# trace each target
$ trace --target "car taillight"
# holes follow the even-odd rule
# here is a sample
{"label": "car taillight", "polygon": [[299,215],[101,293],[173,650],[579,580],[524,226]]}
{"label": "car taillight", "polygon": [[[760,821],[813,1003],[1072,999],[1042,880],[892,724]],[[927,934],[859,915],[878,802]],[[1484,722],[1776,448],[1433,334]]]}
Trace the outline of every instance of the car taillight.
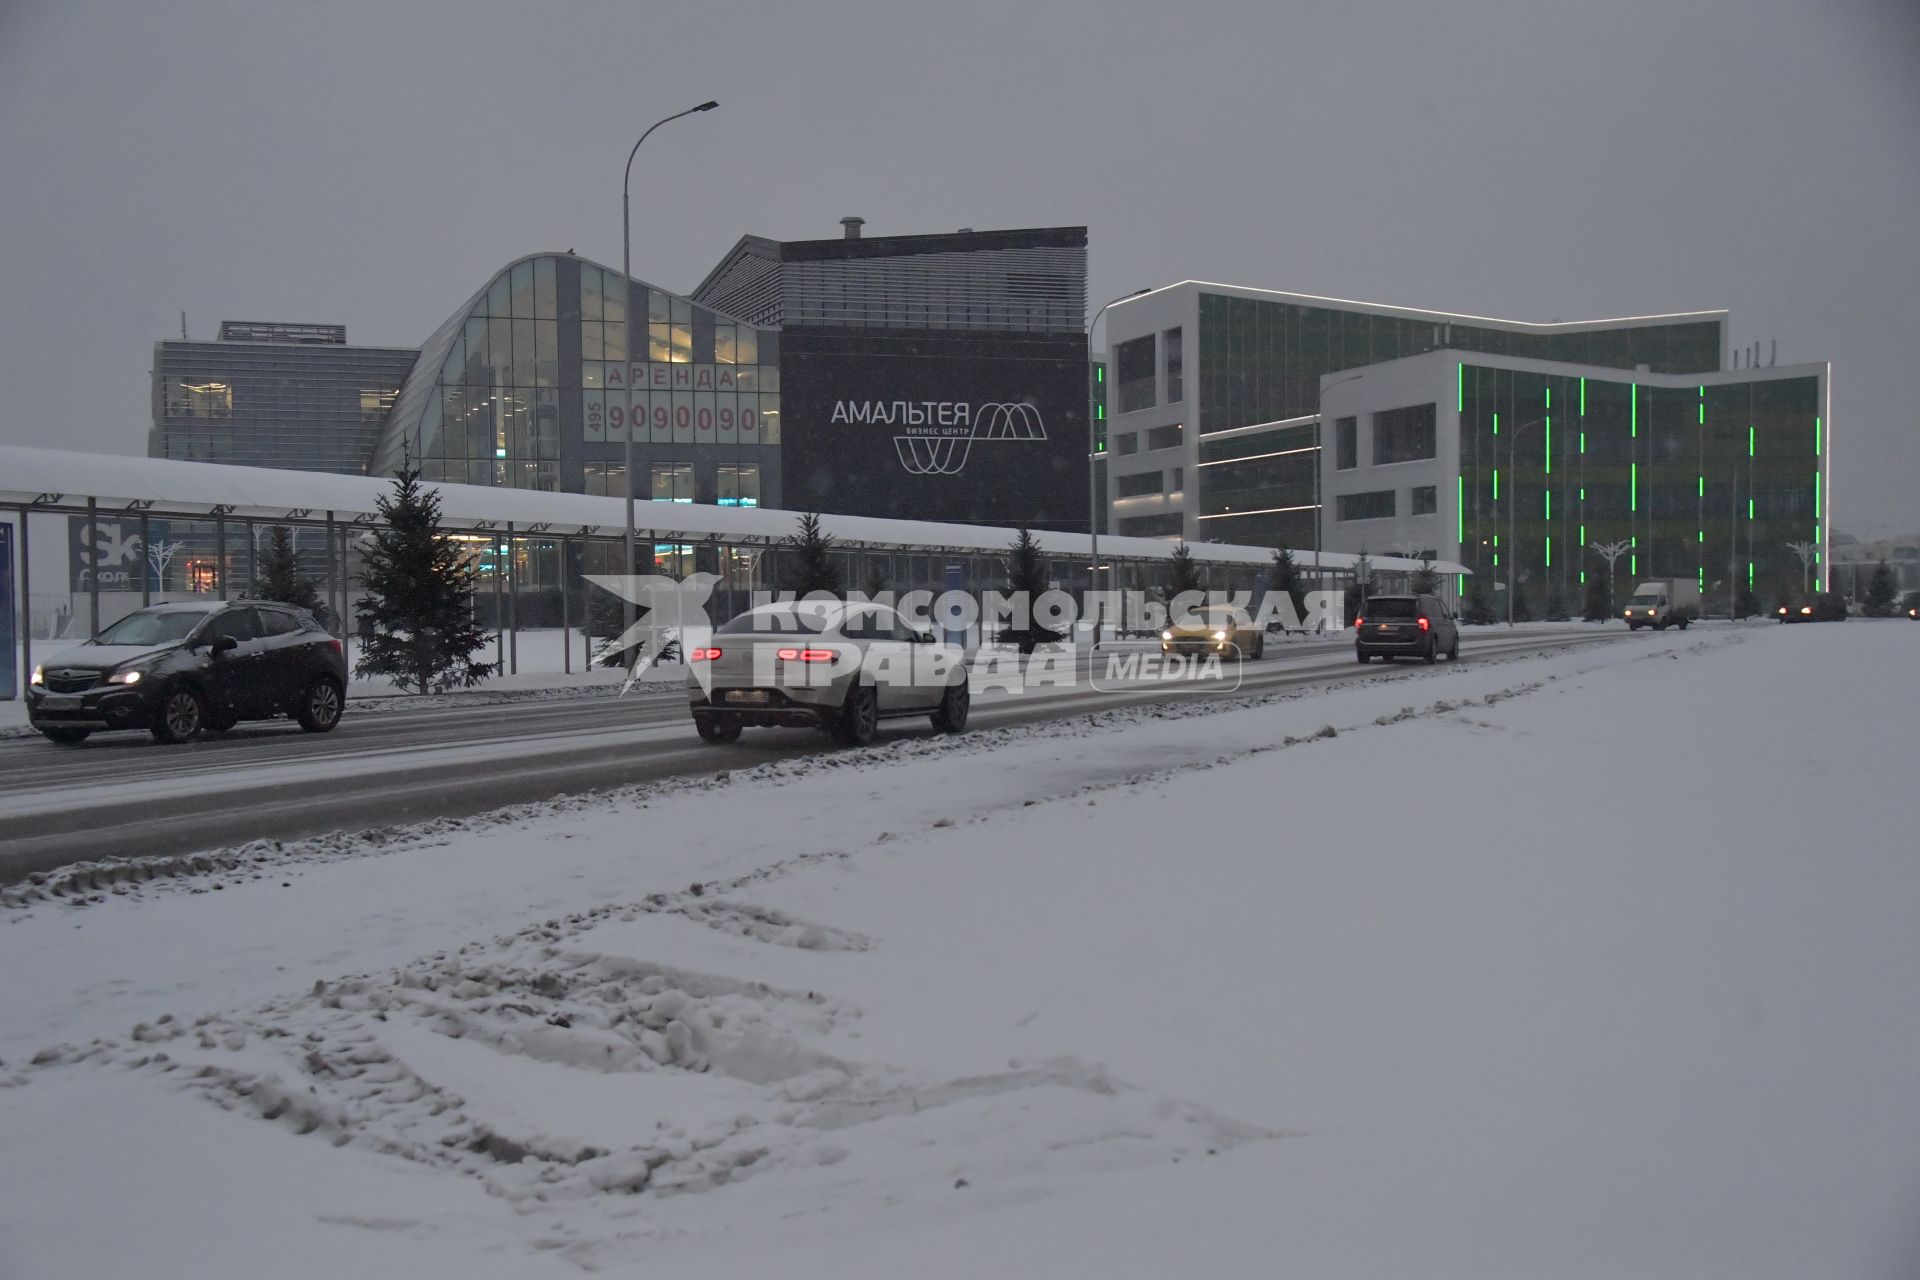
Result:
{"label": "car taillight", "polygon": [[1418,619],[1418,626],[1421,631],[1425,632],[1430,630],[1430,621],[1427,617],[1423,616]]}
{"label": "car taillight", "polygon": [[336,653],[344,656],[344,647],[342,639],[330,637],[328,643]]}
{"label": "car taillight", "polygon": [[1355,629],[1365,626],[1365,621],[1364,617],[1356,616],[1354,623]]}
{"label": "car taillight", "polygon": [[719,659],[722,655],[722,649],[715,647],[707,647],[705,648],[692,648],[689,652],[689,661],[711,661]]}
{"label": "car taillight", "polygon": [[783,648],[776,651],[779,659],[786,661],[819,662],[833,662],[836,658],[835,650],[827,649],[801,649]]}

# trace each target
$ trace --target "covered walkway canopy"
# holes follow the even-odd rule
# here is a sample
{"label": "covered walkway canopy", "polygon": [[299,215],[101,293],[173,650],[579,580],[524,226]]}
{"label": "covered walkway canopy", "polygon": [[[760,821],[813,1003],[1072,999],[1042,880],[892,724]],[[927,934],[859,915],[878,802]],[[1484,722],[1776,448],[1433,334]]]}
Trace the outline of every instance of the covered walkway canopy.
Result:
{"label": "covered walkway canopy", "polygon": [[[98,633],[104,594],[115,617],[161,594],[243,595],[254,580],[260,533],[273,524],[306,531],[319,546],[302,549],[302,567],[316,579],[335,619],[350,614],[357,535],[378,522],[377,500],[393,491],[391,480],[378,477],[277,470],[0,445],[0,512],[81,517],[114,526],[73,543],[93,555],[91,538],[106,538],[122,549],[133,569],[103,587],[97,573],[42,597],[41,610],[68,608],[48,602],[56,594],[88,619],[68,634]],[[511,669],[512,632],[525,626],[577,626],[590,617],[582,574],[620,572],[626,503],[619,497],[434,482],[445,532],[474,541],[482,588],[476,601],[503,635],[502,666]],[[1019,532],[1011,528],[822,514],[849,587],[879,580],[894,592],[952,586],[973,590],[1004,585],[1003,557]],[[653,543],[653,570],[681,575],[701,568],[719,574],[724,609],[744,608],[752,591],[778,585],[767,559],[798,529],[798,512],[649,501],[638,505],[639,532]],[[1177,544],[1150,538],[1104,536],[1099,539],[1104,588],[1157,586]],[[1257,591],[1275,552],[1269,547],[1202,543],[1189,548],[1214,587]],[[1052,579],[1065,591],[1086,589],[1091,547],[1086,533],[1034,530]],[[146,546],[154,522],[167,522],[162,539],[191,548],[196,571],[175,588],[166,562],[150,568],[133,539]],[[1308,580],[1352,579],[1358,556],[1305,550],[1294,556]],[[26,519],[22,519],[21,589],[28,643],[34,634]],[[1420,564],[1404,557],[1368,556],[1373,573],[1402,580]],[[1433,564],[1445,576],[1465,572],[1459,564]]]}

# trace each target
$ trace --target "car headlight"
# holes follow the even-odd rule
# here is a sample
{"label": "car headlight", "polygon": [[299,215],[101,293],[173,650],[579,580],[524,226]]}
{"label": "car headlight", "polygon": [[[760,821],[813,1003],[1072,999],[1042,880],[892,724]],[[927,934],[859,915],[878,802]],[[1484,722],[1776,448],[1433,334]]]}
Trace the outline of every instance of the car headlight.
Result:
{"label": "car headlight", "polygon": [[36,664],[32,669],[29,683],[33,686],[40,686],[44,685],[44,669],[42,664]]}
{"label": "car headlight", "polygon": [[1227,637],[1226,631],[1215,631],[1212,635],[1212,639],[1216,641],[1224,641]]}
{"label": "car headlight", "polygon": [[133,685],[139,683],[143,677],[143,672],[138,669],[114,671],[107,678],[106,683],[118,685]]}
{"label": "car headlight", "polygon": [[1171,630],[1166,630],[1161,633],[1161,637],[1163,641],[1172,641],[1174,638],[1173,634]]}

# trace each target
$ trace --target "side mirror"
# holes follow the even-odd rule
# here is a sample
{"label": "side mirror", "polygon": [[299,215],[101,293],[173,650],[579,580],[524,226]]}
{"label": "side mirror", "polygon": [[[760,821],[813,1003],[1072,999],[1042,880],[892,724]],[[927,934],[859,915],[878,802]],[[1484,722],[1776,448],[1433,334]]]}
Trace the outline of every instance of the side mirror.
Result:
{"label": "side mirror", "polygon": [[211,642],[210,649],[214,655],[230,652],[237,648],[237,641],[232,635],[223,635],[216,638]]}

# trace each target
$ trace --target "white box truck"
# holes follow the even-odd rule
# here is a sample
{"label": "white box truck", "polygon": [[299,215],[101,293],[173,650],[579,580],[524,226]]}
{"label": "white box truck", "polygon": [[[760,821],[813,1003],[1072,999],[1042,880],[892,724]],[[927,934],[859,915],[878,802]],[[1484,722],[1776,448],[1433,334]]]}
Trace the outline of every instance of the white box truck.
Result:
{"label": "white box truck", "polygon": [[1683,630],[1700,615],[1700,596],[1697,579],[1692,578],[1674,578],[1641,581],[1623,610],[1623,616],[1632,631],[1646,626],[1662,631],[1672,624]]}

